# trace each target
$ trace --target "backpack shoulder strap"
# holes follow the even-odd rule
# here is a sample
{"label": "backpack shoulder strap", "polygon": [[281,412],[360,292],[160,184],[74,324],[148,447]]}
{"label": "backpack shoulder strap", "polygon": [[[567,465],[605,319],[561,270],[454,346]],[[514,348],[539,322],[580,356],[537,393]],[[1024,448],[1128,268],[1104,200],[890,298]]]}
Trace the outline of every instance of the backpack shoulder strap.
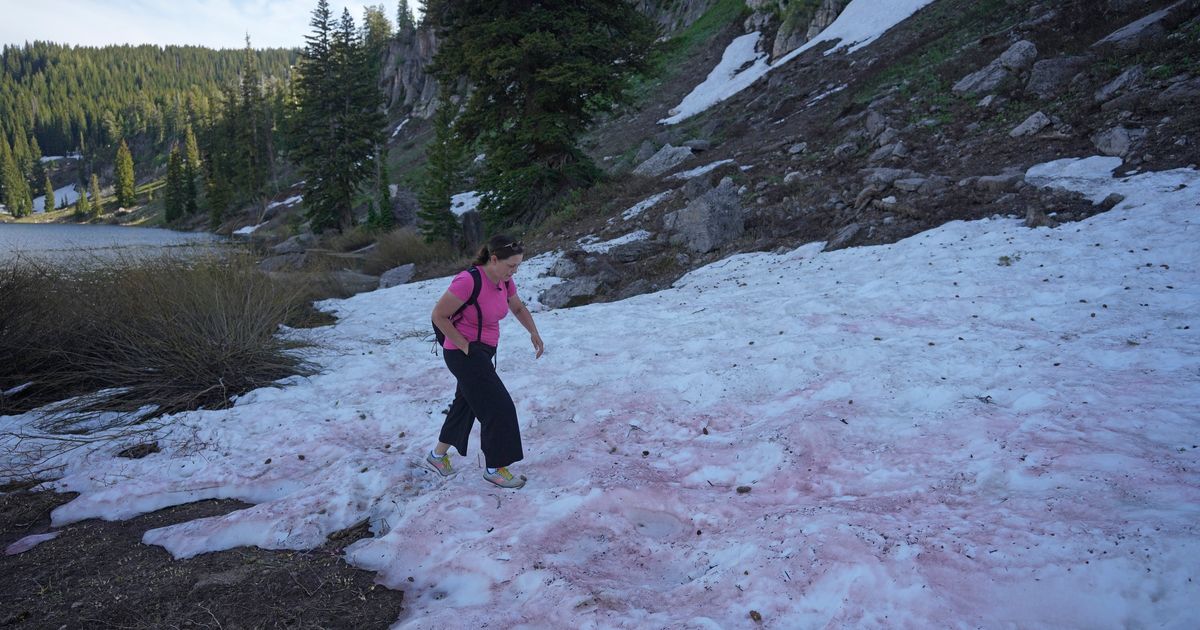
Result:
{"label": "backpack shoulder strap", "polygon": [[469,272],[473,280],[473,288],[469,298],[465,304],[477,304],[478,297],[481,290],[482,282],[481,275],[477,266],[470,266]]}
{"label": "backpack shoulder strap", "polygon": [[477,300],[483,283],[478,266],[472,265],[469,270],[473,280],[473,288],[469,300],[463,304],[463,309],[469,304],[473,304],[475,308],[477,316],[477,336],[476,341],[482,341],[482,311]]}

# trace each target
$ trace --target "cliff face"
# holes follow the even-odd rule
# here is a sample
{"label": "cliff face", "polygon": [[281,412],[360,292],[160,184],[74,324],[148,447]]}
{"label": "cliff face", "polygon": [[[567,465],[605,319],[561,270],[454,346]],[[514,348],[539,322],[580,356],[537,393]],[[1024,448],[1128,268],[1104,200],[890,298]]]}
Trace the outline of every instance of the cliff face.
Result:
{"label": "cliff face", "polygon": [[426,67],[430,64],[437,49],[436,38],[432,30],[418,28],[403,33],[389,45],[385,55],[380,83],[388,112],[409,110],[414,117],[429,118],[437,107],[438,82],[426,72]]}
{"label": "cliff face", "polygon": [[802,45],[817,35],[832,23],[846,6],[850,0],[746,0],[747,6],[754,12],[745,25],[746,30],[776,30],[771,51],[771,58],[776,59]]}
{"label": "cliff face", "polygon": [[[384,58],[380,87],[385,96],[387,110],[395,116],[402,111],[419,118],[429,119],[437,108],[438,85],[436,80],[427,74],[426,70],[437,51],[437,38],[431,29],[418,28],[403,33],[389,45]],[[662,28],[664,35],[670,35],[690,26],[715,4],[718,0],[638,0],[636,7]]]}
{"label": "cliff face", "polygon": [[715,4],[718,0],[638,0],[636,7],[639,11],[648,16],[660,26],[664,35],[669,36],[688,27],[698,19]]}

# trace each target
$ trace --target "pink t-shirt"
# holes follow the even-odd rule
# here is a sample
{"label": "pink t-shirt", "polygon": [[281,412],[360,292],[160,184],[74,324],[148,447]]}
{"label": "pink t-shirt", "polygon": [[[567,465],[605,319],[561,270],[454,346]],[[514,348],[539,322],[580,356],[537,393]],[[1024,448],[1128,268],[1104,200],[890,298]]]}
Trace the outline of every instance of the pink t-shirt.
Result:
{"label": "pink t-shirt", "polygon": [[[482,266],[478,266],[481,284],[477,302],[483,315],[482,342],[497,347],[499,338],[499,321],[507,316],[509,311],[508,298],[517,295],[517,287],[512,280],[498,285],[489,280]],[[469,305],[461,313],[454,325],[468,341],[475,342],[478,334],[477,321],[477,312],[474,305]],[[469,271],[463,271],[454,277],[448,291],[465,302],[470,298],[474,282]],[[453,350],[458,348],[447,336],[442,347]]]}

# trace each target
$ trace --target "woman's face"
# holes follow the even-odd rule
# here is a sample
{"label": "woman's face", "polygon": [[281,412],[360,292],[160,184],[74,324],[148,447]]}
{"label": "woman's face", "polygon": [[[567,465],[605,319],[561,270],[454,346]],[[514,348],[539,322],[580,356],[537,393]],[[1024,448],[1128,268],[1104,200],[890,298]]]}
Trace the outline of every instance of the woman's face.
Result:
{"label": "woman's face", "polygon": [[491,262],[495,270],[499,272],[499,277],[501,281],[507,281],[511,279],[523,261],[523,254],[515,254],[506,258],[502,259],[492,256]]}

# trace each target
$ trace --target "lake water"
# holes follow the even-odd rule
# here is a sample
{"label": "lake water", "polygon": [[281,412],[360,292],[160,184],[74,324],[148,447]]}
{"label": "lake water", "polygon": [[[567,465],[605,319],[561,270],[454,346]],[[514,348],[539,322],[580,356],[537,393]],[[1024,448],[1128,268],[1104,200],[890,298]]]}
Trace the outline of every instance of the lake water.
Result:
{"label": "lake water", "polygon": [[102,225],[26,224],[0,223],[0,263],[21,255],[47,260],[64,260],[82,255],[102,259],[126,255],[149,255],[178,248],[181,253],[198,249],[207,250],[229,243],[227,239],[206,233],[190,233],[152,228],[140,228]]}

